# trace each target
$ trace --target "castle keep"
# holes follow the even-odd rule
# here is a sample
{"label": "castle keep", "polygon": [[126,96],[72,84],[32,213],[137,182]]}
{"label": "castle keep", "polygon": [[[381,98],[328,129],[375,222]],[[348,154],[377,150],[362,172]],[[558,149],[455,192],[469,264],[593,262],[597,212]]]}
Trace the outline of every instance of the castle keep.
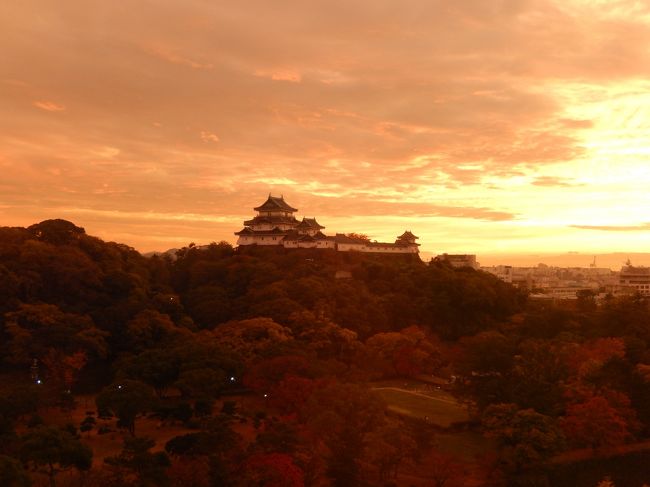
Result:
{"label": "castle keep", "polygon": [[319,224],[315,218],[304,218],[300,221],[295,218],[294,213],[299,211],[286,203],[283,197],[274,197],[269,194],[268,199],[261,205],[253,209],[258,213],[255,217],[244,222],[244,228],[234,234],[238,236],[237,246],[262,245],[268,246],[280,245],[286,248],[328,248],[340,251],[352,251],[376,253],[418,253],[419,244],[415,242],[418,238],[409,231],[406,231],[396,239],[394,243],[371,242],[365,239],[346,235],[338,233],[333,236],[327,236],[322,231],[325,227]]}

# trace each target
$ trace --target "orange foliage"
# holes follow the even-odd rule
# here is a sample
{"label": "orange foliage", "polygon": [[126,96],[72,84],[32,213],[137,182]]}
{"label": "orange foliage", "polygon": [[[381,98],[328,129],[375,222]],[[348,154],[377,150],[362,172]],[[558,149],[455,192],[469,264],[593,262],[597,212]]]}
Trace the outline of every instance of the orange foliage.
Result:
{"label": "orange foliage", "polygon": [[622,358],[625,356],[625,344],[623,338],[601,338],[585,343],[577,347],[569,356],[569,365],[576,375],[583,377],[598,369],[609,360],[615,357]]}
{"label": "orange foliage", "polygon": [[243,466],[246,478],[250,483],[246,485],[262,485],[266,487],[304,487],[304,473],[293,461],[292,457],[286,454],[276,453],[260,453],[250,456]]}
{"label": "orange foliage", "polygon": [[251,367],[243,378],[244,385],[258,392],[267,393],[287,376],[307,376],[310,368],[310,365],[306,358],[299,356],[281,356],[262,360]]}
{"label": "orange foliage", "polygon": [[81,351],[68,355],[54,349],[49,349],[47,354],[41,360],[48,370],[50,380],[63,385],[66,389],[70,389],[76,380],[79,372],[87,364],[87,356],[85,352]]}
{"label": "orange foliage", "polygon": [[568,406],[566,414],[561,423],[562,427],[567,438],[574,446],[595,448],[620,445],[632,437],[632,432],[637,426],[636,416],[630,405],[630,401],[625,394],[615,391],[608,391],[609,397],[601,395],[591,395],[582,402],[574,404]]}
{"label": "orange foliage", "polygon": [[206,458],[187,458],[189,457],[177,458],[173,457],[171,466],[167,469],[167,473],[171,487],[210,487],[209,465]]}

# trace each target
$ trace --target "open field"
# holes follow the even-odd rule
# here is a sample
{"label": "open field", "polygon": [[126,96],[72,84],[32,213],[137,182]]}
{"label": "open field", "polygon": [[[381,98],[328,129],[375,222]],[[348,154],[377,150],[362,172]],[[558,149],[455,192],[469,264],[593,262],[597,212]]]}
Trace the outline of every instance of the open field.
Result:
{"label": "open field", "polygon": [[[407,417],[426,421],[432,425],[445,428],[455,424],[469,421],[470,417],[464,405],[460,403],[449,393],[432,385],[415,380],[389,380],[371,383],[373,391],[382,397],[387,404],[389,410]],[[463,431],[435,432],[433,445],[437,451],[450,454],[467,462],[473,462],[477,457],[485,454],[495,449],[494,441],[487,439],[477,432],[471,430]]]}
{"label": "open field", "polygon": [[448,427],[455,423],[470,421],[470,417],[465,407],[447,392],[439,390],[432,386],[413,381],[383,381],[372,384],[372,390],[385,400],[390,411],[413,418],[422,419],[434,425]]}

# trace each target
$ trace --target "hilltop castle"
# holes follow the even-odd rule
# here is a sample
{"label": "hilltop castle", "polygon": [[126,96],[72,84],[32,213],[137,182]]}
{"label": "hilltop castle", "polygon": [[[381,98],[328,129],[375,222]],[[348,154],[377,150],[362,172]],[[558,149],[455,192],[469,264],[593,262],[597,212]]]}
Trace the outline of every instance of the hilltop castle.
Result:
{"label": "hilltop castle", "polygon": [[299,211],[286,203],[283,197],[274,197],[269,194],[268,199],[261,205],[255,208],[257,215],[250,220],[244,221],[244,228],[234,234],[238,236],[237,246],[258,245],[271,246],[280,245],[286,248],[328,248],[340,251],[352,251],[378,253],[418,253],[419,244],[414,241],[419,238],[407,231],[398,237],[394,243],[372,242],[366,239],[338,233],[334,236],[328,236],[321,232],[325,227],[319,224],[315,218],[304,218],[300,221],[295,218],[294,213]]}

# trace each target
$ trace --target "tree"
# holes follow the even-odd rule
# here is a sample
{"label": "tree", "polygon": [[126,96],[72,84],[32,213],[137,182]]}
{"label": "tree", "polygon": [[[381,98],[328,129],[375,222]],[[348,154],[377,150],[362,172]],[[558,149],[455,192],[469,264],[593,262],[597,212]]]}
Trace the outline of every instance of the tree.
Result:
{"label": "tree", "polygon": [[73,354],[81,351],[86,352],[89,357],[103,358],[107,355],[108,347],[105,341],[106,334],[95,327],[91,318],[87,316],[64,312],[57,306],[49,304],[21,304],[18,310],[5,314],[5,329],[10,338],[8,344],[9,360],[16,364],[27,365],[31,363],[34,358],[41,359],[52,349],[64,354]]}
{"label": "tree", "polygon": [[496,322],[507,318],[519,309],[522,299],[520,294],[510,285],[501,281],[496,277],[470,268],[454,269],[443,263],[431,262],[420,284],[423,294],[423,310],[434,331],[445,338],[454,339],[486,330]]}
{"label": "tree", "polygon": [[[222,415],[208,421],[203,431],[178,436],[171,439],[165,444],[165,451],[171,455],[176,466],[174,471],[179,477],[179,483],[183,480],[183,473],[180,469],[180,465],[197,461],[198,471],[191,474],[186,481],[190,482],[196,478],[200,480],[204,478],[204,473],[208,476],[210,487],[231,487],[232,465],[241,458],[240,437],[232,428],[232,419]],[[206,473],[204,464],[208,466]]]}
{"label": "tree", "polygon": [[127,323],[126,336],[129,343],[128,348],[130,352],[137,353],[152,348],[168,346],[183,335],[189,334],[188,330],[176,326],[171,320],[169,316],[154,310],[148,309],[142,311]]}
{"label": "tree", "polygon": [[609,477],[605,477],[603,480],[598,483],[596,487],[615,487],[615,485],[611,480]]}
{"label": "tree", "polygon": [[[562,426],[568,439],[576,446],[589,447],[594,449],[606,446],[615,446],[623,443],[632,436],[628,422],[625,417],[625,412],[611,404],[604,396],[594,395],[580,403],[569,405],[565,416],[562,422]],[[626,405],[629,409],[629,399]]]}
{"label": "tree", "polygon": [[73,467],[80,471],[90,470],[92,459],[92,450],[69,432],[53,426],[41,426],[30,431],[22,437],[22,443],[20,451],[21,459],[25,462],[30,462],[37,468],[44,467],[43,473],[48,476],[51,487],[55,487],[55,477],[61,471]]}
{"label": "tree", "polygon": [[472,400],[481,411],[490,404],[512,400],[511,384],[509,379],[515,359],[516,351],[516,345],[512,339],[496,331],[489,331],[480,333],[472,337],[461,339],[459,353],[454,365],[456,373],[461,377],[456,383],[456,392]]}
{"label": "tree", "polygon": [[254,445],[254,450],[268,453],[275,452],[284,453],[292,455],[298,450],[301,441],[298,435],[298,431],[295,424],[285,421],[271,420],[267,420],[262,431],[257,436]]}
{"label": "tree", "polygon": [[141,381],[153,387],[159,397],[163,397],[168,388],[177,380],[180,368],[180,357],[176,350],[162,349],[154,349],[145,351],[125,361],[120,368],[117,376]]}
{"label": "tree", "polygon": [[264,355],[264,353],[276,346],[283,343],[289,342],[293,337],[290,329],[279,324],[268,318],[254,318],[240,321],[233,321],[217,326],[212,332],[213,337],[217,339],[220,345],[237,353],[245,359],[249,361]]}
{"label": "tree", "polygon": [[76,381],[79,373],[87,363],[87,356],[85,352],[81,351],[70,354],[66,354],[54,349],[50,349],[46,355],[41,360],[48,370],[48,380],[69,392]]}
{"label": "tree", "polygon": [[7,487],[28,487],[31,485],[31,481],[27,473],[20,462],[13,458],[4,455],[0,455],[0,485]]}
{"label": "tree", "polygon": [[313,392],[325,382],[321,380],[315,380],[292,376],[288,376],[268,392],[268,401],[270,406],[285,414],[290,414],[300,412],[304,405],[309,399]]}
{"label": "tree", "polygon": [[243,471],[246,485],[258,485],[266,487],[304,487],[304,476],[303,472],[293,461],[292,457],[283,453],[255,453],[244,462]]}
{"label": "tree", "polygon": [[138,414],[144,413],[152,410],[157,401],[157,399],[152,388],[142,382],[131,380],[122,380],[114,383],[104,389],[96,398],[96,404],[101,417],[106,412],[110,413],[118,417],[118,425],[127,428],[131,435],[135,437],[135,420]]}
{"label": "tree", "polygon": [[463,466],[450,455],[435,451],[427,458],[426,469],[433,483],[432,487],[461,487],[465,485],[466,478]]}
{"label": "tree", "polygon": [[232,419],[222,415],[212,419],[207,423],[204,431],[177,436],[169,440],[165,446],[165,450],[171,455],[192,457],[212,454],[224,457],[234,452],[238,449],[241,438],[232,428]]}
{"label": "tree", "polygon": [[202,399],[213,399],[218,397],[226,382],[225,372],[219,369],[215,370],[211,368],[198,368],[186,370],[180,373],[179,377],[175,384],[184,396]]}
{"label": "tree", "polygon": [[539,465],[564,448],[565,439],[562,431],[553,418],[538,413],[531,409],[520,410],[515,404],[496,404],[487,408],[483,415],[482,422],[485,434],[490,437],[496,438],[502,449],[502,458],[517,471],[530,467]]}
{"label": "tree", "polygon": [[566,346],[561,343],[556,343],[546,340],[526,340],[519,345],[518,353],[514,358],[514,365],[511,374],[506,374],[504,379],[508,385],[507,389],[511,392],[510,400],[518,405],[522,410],[531,408],[543,414],[555,416],[563,410],[564,402],[564,386],[568,377],[568,369],[567,364],[569,353]]}
{"label": "tree", "polygon": [[[210,480],[210,466],[207,457],[195,458],[182,457],[184,458],[171,458],[171,465],[166,472],[169,478],[170,483],[170,487],[212,487]],[[221,487],[227,487],[223,484],[217,484]]]}
{"label": "tree", "polygon": [[136,475],[139,481],[139,485],[143,487],[166,487],[169,483],[169,479],[166,473],[166,468],[170,466],[170,462],[168,456],[163,452],[157,452],[153,453],[149,450],[155,446],[155,442],[149,438],[135,438],[125,438],[123,449],[119,455],[104,459],[107,464],[117,468],[122,468],[132,472]]}
{"label": "tree", "polygon": [[622,360],[625,356],[626,350],[624,339],[613,337],[607,338],[600,338],[574,347],[568,357],[567,363],[575,374],[581,379],[597,373],[607,362],[617,358]]}
{"label": "tree", "polygon": [[405,425],[398,423],[387,423],[370,433],[367,437],[366,457],[377,466],[379,479],[380,482],[384,483],[391,479],[397,477],[399,467],[406,459],[411,459],[415,456],[417,448],[416,442],[406,433]]}
{"label": "tree", "polygon": [[340,384],[334,383],[318,389],[311,395],[302,412],[312,432],[322,438],[329,451],[327,462],[327,472],[335,487],[350,487],[358,484],[360,468],[359,461],[364,450],[366,436],[381,424],[383,418],[384,404],[366,389],[350,384]]}
{"label": "tree", "polygon": [[294,313],[290,318],[292,329],[296,330],[300,343],[308,349],[315,351],[320,359],[335,359],[343,361],[349,365],[354,353],[361,344],[357,339],[357,333],[349,329],[340,326],[330,321],[316,318],[313,313],[307,311],[300,313]]}
{"label": "tree", "polygon": [[412,346],[412,342],[409,337],[401,333],[395,332],[389,333],[378,333],[367,339],[365,343],[370,362],[369,368],[378,372],[381,377],[395,377],[397,373],[395,366],[395,358],[406,349]]}
{"label": "tree", "polygon": [[26,229],[34,238],[56,245],[65,245],[85,234],[85,230],[81,227],[79,227],[68,221],[61,219],[50,219],[30,226]]}
{"label": "tree", "polygon": [[94,416],[91,414],[87,413],[86,417],[84,419],[81,423],[79,429],[79,431],[83,433],[86,432],[88,433],[88,436],[90,436],[90,431],[94,428],[96,424],[96,420]]}
{"label": "tree", "polygon": [[244,377],[244,384],[257,392],[261,392],[265,393],[271,390],[287,376],[308,377],[312,374],[312,366],[306,357],[294,355],[284,355],[260,360],[249,368]]}
{"label": "tree", "polygon": [[407,376],[414,376],[427,369],[432,369],[438,354],[434,346],[427,338],[426,334],[419,327],[413,326],[404,329],[399,332],[377,333],[366,340],[366,347],[371,363],[367,365],[372,369],[381,372],[384,377]]}
{"label": "tree", "polygon": [[219,285],[211,284],[202,286],[196,287],[189,291],[184,299],[188,312],[196,324],[201,328],[210,328],[231,318],[232,314],[232,301],[223,287]]}

